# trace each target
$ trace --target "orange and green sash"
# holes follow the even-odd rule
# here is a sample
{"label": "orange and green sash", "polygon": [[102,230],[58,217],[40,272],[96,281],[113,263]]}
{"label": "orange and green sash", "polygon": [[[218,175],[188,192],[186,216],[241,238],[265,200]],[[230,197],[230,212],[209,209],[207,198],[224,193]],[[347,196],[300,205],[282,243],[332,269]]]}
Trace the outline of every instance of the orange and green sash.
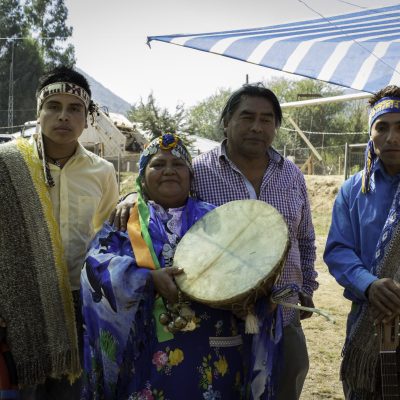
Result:
{"label": "orange and green sash", "polygon": [[[128,233],[137,264],[140,267],[155,270],[160,268],[160,263],[155,253],[152,241],[148,230],[150,215],[148,207],[143,198],[140,185],[140,178],[138,177],[136,181],[136,184],[138,192],[138,198],[137,202],[133,208],[130,215],[127,226]],[[167,331],[163,325],[159,321],[159,317],[161,313],[165,313],[166,309],[162,297],[158,296],[155,301],[153,315],[155,319],[157,336],[159,342],[162,342],[173,339],[173,334]]]}

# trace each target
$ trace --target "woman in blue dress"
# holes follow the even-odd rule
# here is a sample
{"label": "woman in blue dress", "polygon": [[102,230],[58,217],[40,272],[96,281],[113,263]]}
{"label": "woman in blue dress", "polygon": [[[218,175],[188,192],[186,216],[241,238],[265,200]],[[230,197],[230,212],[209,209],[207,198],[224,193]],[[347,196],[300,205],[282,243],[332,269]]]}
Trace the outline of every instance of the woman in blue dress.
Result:
{"label": "woman in blue dress", "polygon": [[84,341],[84,399],[176,400],[185,399],[227,399],[232,400],[244,398],[243,390],[244,372],[243,338],[239,331],[239,320],[229,311],[216,309],[184,299],[174,283],[173,277],[183,271],[171,266],[175,247],[188,229],[214,207],[189,196],[192,171],[190,154],[180,139],[174,135],[167,134],[151,142],[140,157],[137,187],[139,196],[128,223],[128,232],[119,232],[106,223],[92,243],[88,253],[81,281],[85,330]]}

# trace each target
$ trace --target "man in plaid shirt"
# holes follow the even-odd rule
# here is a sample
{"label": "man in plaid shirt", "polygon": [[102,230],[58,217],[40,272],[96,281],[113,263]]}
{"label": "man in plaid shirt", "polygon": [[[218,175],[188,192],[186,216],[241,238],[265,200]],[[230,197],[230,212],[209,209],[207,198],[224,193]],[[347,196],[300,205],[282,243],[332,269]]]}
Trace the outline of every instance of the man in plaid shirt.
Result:
{"label": "man in plaid shirt", "polygon": [[[244,86],[232,94],[225,106],[220,119],[224,132],[225,139],[218,147],[195,158],[193,164],[195,177],[194,188],[199,198],[214,205],[219,206],[230,201],[244,199],[256,199],[264,201],[273,206],[282,214],[289,228],[290,246],[286,262],[277,285],[284,286],[294,283],[301,289],[300,295],[291,299],[292,303],[300,303],[305,306],[313,307],[312,294],[318,287],[316,280],[317,274],[314,268],[315,254],[315,237],[304,177],[300,170],[290,161],[284,158],[272,148],[272,142],[281,123],[282,115],[280,104],[274,93],[260,84]],[[306,343],[300,320],[311,317],[311,313],[284,308],[283,312],[284,322],[283,344],[284,364],[278,386],[277,400],[299,399],[309,365]]]}

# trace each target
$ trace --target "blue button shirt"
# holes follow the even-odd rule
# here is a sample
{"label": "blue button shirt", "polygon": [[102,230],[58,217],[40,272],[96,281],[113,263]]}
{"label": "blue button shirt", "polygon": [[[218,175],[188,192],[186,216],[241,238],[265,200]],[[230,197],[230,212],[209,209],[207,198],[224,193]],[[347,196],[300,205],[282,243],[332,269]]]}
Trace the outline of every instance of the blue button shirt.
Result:
{"label": "blue button shirt", "polygon": [[361,193],[362,173],[356,174],[344,183],[335,202],[332,215],[332,222],[327,241],[324,257],[324,261],[328,266],[330,273],[334,276],[338,283],[344,287],[344,296],[350,300],[359,303],[366,300],[365,292],[369,285],[378,278],[371,273],[372,264],[374,257],[377,243],[386,220],[400,179],[400,175],[391,176],[386,173],[379,160],[371,175],[371,191],[367,194]]}

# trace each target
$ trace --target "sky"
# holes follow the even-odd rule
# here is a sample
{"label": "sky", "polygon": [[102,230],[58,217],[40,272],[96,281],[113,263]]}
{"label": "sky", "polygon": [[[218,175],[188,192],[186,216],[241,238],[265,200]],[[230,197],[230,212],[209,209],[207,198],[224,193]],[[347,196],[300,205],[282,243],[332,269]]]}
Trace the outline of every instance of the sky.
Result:
{"label": "sky", "polygon": [[317,12],[326,17],[351,12],[359,11],[363,8],[375,8],[398,4],[398,1],[389,0],[232,0],[98,0],[64,0],[69,12],[67,24],[73,27],[73,35],[70,42],[74,44],[77,66],[123,99],[133,104],[153,93],[159,106],[166,107],[172,111],[178,103],[183,103],[188,107],[192,106],[216,92],[218,88],[236,88],[245,82],[247,73],[250,82],[265,81],[275,76],[282,76],[290,79],[294,76],[229,58],[156,41],[151,42],[151,50],[146,43],[148,36],[182,33],[196,33],[258,27],[317,18],[321,18]]}

